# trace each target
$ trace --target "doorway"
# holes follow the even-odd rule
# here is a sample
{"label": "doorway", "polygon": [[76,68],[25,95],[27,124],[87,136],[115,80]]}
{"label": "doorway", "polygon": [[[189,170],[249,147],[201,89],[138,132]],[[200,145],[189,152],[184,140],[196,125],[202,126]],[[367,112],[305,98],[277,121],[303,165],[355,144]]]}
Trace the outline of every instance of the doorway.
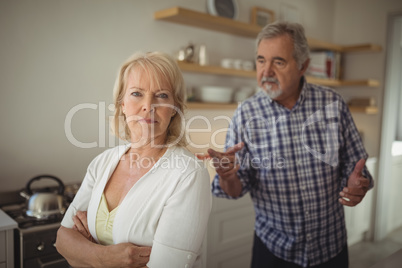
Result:
{"label": "doorway", "polygon": [[[390,14],[388,21],[387,52],[386,59],[385,82],[381,136],[381,141],[378,172],[378,180],[376,181],[377,193],[374,215],[374,240],[379,241],[385,238],[389,233],[402,224],[402,217],[397,222],[393,223],[395,215],[400,215],[400,208],[402,201],[398,192],[396,196],[392,192],[402,188],[402,175],[396,170],[399,166],[395,166],[395,155],[392,154],[392,148],[397,135],[397,121],[401,122],[402,90],[402,80],[401,76],[402,70],[402,11],[397,14]],[[402,161],[399,168],[402,170]]]}

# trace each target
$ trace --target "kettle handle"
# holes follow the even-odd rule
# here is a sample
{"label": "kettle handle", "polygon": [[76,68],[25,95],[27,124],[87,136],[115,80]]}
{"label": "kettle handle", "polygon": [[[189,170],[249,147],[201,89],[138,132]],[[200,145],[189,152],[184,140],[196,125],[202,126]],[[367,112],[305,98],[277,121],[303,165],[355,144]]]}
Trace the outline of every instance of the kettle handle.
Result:
{"label": "kettle handle", "polygon": [[63,195],[64,193],[64,183],[58,178],[54,176],[50,175],[40,175],[38,176],[33,178],[29,180],[26,186],[26,191],[28,195],[32,195],[31,184],[35,181],[37,181],[43,178],[48,178],[56,181],[59,185],[58,189],[58,193],[59,195]]}

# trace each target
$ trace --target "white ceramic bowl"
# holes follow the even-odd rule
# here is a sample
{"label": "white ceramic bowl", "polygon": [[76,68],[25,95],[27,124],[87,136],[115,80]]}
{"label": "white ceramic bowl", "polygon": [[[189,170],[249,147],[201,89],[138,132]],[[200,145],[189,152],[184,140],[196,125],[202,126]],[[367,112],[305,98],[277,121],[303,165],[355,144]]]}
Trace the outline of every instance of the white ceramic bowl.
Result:
{"label": "white ceramic bowl", "polygon": [[221,67],[226,68],[233,69],[234,67],[234,59],[226,58],[224,59],[222,59],[221,62]]}
{"label": "white ceramic bowl", "polygon": [[222,103],[230,103],[232,102],[233,92],[233,88],[229,87],[213,86],[204,86],[200,87],[200,95],[201,101],[205,102]]}

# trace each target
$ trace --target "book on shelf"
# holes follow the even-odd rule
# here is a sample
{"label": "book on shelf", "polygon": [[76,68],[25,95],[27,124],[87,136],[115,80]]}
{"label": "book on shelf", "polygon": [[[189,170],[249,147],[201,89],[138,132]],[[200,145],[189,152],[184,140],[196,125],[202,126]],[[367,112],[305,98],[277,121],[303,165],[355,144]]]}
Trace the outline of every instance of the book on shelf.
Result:
{"label": "book on shelf", "polygon": [[319,78],[330,79],[341,79],[341,65],[340,63],[341,59],[341,55],[339,52],[329,51],[319,51],[315,52],[310,52],[310,63],[308,68],[306,72],[306,75],[315,77]]}

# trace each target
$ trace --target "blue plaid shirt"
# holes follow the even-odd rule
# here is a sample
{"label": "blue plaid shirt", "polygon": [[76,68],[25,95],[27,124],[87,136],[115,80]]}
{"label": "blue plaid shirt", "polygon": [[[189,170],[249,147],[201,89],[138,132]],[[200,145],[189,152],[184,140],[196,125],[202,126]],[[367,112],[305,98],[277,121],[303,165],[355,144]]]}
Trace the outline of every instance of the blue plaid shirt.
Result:
{"label": "blue plaid shirt", "polygon": [[[339,193],[347,184],[347,180],[359,159],[368,157],[347,106],[340,95],[331,89],[307,83],[303,80],[303,87],[296,105],[290,110],[273,101],[262,91],[242,103],[233,116],[226,139],[226,149],[243,140],[245,146],[237,155],[241,167],[238,173],[243,189],[240,197],[249,192],[253,201],[255,210],[255,232],[273,254],[282,259],[306,267],[324,263],[338,254],[347,243],[343,204],[338,203]],[[230,198],[220,187],[217,175],[212,184],[212,191],[215,196]],[[371,181],[373,187],[373,180],[365,166],[362,174]]]}

